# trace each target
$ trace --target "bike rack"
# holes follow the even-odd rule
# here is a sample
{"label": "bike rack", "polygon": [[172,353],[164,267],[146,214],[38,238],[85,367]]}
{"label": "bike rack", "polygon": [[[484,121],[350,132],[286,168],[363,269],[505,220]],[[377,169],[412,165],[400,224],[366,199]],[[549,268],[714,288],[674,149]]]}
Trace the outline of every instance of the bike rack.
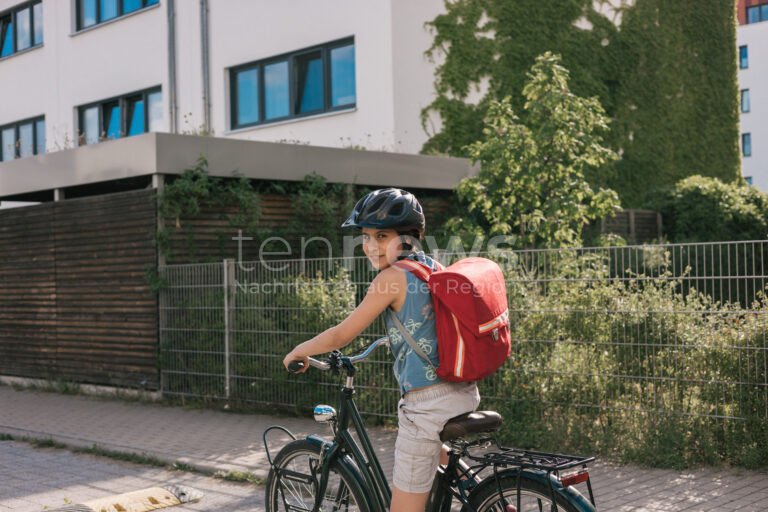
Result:
{"label": "bike rack", "polygon": [[[466,458],[476,462],[478,467],[482,468],[492,466],[495,479],[499,487],[502,503],[506,506],[506,501],[501,491],[501,483],[498,474],[498,467],[505,467],[518,468],[517,481],[517,508],[520,509],[521,481],[521,476],[524,469],[535,469],[546,473],[553,506],[556,502],[556,493],[552,483],[551,475],[559,479],[561,471],[580,466],[586,468],[587,464],[594,461],[596,457],[584,457],[503,447],[496,436],[491,436],[473,441],[460,443]],[[496,444],[498,450],[478,455],[469,454],[468,448],[486,445],[490,442]],[[591,475],[588,475],[586,481],[590,502],[596,507],[591,482]]]}

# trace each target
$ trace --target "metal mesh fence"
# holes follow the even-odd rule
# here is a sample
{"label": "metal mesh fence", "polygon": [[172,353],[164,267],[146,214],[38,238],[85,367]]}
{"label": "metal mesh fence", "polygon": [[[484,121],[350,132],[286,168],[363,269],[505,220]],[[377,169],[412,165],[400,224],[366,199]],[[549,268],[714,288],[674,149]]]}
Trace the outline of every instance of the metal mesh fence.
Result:
{"label": "metal mesh fence", "polygon": [[[636,412],[768,421],[768,303],[765,299],[767,240],[695,244],[675,244],[474,253],[498,261],[506,277],[513,342],[512,355],[504,367],[480,385],[486,407],[517,401]],[[160,293],[161,370],[163,391],[170,394],[251,401],[269,405],[308,407],[320,402],[335,403],[337,380],[326,372],[310,371],[297,377],[283,370],[282,359],[291,348],[343,320],[362,299],[376,272],[365,257],[225,263],[161,266],[160,273],[167,285]],[[358,371],[356,386],[360,411],[373,415],[394,415],[398,395],[388,353],[380,351]],[[382,315],[344,351],[355,352],[385,333]],[[446,265],[469,254],[445,253],[434,256]]]}

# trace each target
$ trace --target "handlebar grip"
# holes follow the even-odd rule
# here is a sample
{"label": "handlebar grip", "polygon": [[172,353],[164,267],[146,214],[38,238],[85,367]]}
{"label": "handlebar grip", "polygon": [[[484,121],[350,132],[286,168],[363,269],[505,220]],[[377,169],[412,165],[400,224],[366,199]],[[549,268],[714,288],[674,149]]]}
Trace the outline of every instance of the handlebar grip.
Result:
{"label": "handlebar grip", "polygon": [[303,361],[297,360],[296,361],[292,361],[288,366],[288,370],[293,373],[295,373],[303,369],[304,365]]}

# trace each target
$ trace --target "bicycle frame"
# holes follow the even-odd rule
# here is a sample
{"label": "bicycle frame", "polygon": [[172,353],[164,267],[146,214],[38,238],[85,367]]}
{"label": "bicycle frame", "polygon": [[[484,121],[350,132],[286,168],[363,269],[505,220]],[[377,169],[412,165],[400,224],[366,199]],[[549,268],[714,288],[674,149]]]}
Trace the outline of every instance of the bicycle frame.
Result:
{"label": "bicycle frame", "polygon": [[[344,386],[340,391],[340,405],[337,420],[334,429],[335,433],[333,442],[329,443],[315,436],[311,437],[325,444],[327,452],[323,458],[324,462],[317,494],[318,498],[314,508],[318,508],[326,487],[331,464],[335,458],[339,458],[348,454],[357,467],[351,469],[358,471],[366,489],[372,492],[370,498],[374,503],[370,503],[371,509],[385,511],[389,506],[391,499],[391,490],[383,470],[376,456],[359,412],[353,399],[354,391],[353,387]],[[362,446],[358,446],[349,429],[351,424]]]}
{"label": "bicycle frame", "polygon": [[[520,506],[520,479],[523,474],[548,485],[554,507],[556,494],[561,494],[580,510],[594,512],[594,500],[590,479],[586,480],[589,491],[589,502],[574,489],[564,487],[559,478],[559,471],[593,461],[594,457],[587,458],[503,448],[495,436],[471,442],[451,440],[448,465],[438,467],[426,509],[433,512],[449,512],[454,497],[470,512],[475,512],[469,501],[469,495],[477,487],[497,486],[502,494],[500,475],[513,475],[517,481],[517,505]],[[274,429],[282,430],[295,440],[295,436],[283,427],[275,426],[266,429],[263,437],[269,463],[279,480],[282,476],[300,479],[317,485],[313,510],[319,510],[327,487],[331,466],[337,461],[366,491],[366,506],[372,512],[386,512],[391,502],[392,491],[372,445],[354,400],[354,361],[365,359],[378,346],[386,342],[388,338],[380,338],[359,356],[343,357],[339,351],[333,351],[326,364],[310,358],[310,364],[321,369],[346,372],[346,382],[339,392],[339,411],[336,415],[324,420],[331,423],[334,435],[331,441],[316,435],[309,435],[306,439],[317,446],[320,456],[318,465],[310,463],[311,475],[300,474],[275,466],[269,453],[266,437],[268,432]],[[491,457],[470,455],[466,448],[494,441],[500,450]],[[493,467],[493,476],[482,480],[475,478],[482,469]],[[350,426],[357,435],[360,444],[352,437]],[[461,459],[465,454],[472,465]]]}
{"label": "bicycle frame", "polygon": [[[349,471],[369,493],[367,497],[369,501],[368,507],[371,512],[386,512],[391,501],[391,489],[373,447],[353,398],[354,394],[353,380],[355,371],[352,361],[364,359],[378,346],[387,342],[388,338],[381,338],[374,343],[362,355],[350,358],[341,356],[338,351],[334,351],[329,358],[330,363],[321,363],[310,358],[310,363],[320,368],[347,372],[346,383],[339,391],[339,408],[337,416],[330,420],[334,432],[333,441],[328,440],[316,435],[309,435],[306,439],[318,446],[320,454],[320,476],[313,510],[318,510],[326,490],[331,466],[336,459],[339,464],[345,465]],[[266,439],[267,433],[274,428],[285,431],[294,439],[293,435],[284,428],[275,426],[264,431],[264,441],[268,459],[273,470],[277,472],[279,479],[282,469],[274,466],[268,450]],[[360,445],[355,441],[350,430],[350,425],[359,438]],[[312,469],[314,475],[306,475],[316,480],[317,473]]]}

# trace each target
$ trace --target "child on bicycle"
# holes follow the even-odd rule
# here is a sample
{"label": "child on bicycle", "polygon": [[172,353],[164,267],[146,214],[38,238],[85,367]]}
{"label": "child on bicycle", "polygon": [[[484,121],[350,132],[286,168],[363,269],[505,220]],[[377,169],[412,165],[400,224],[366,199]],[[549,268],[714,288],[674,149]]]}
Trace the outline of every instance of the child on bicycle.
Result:
{"label": "child on bicycle", "polygon": [[371,284],[364,299],[344,321],[294,348],[284,359],[285,368],[294,360],[304,361],[304,372],[308,366],[308,357],[345,347],[389,307],[432,361],[432,366],[411,349],[389,316],[385,316],[390,348],[395,358],[393,370],[402,396],[398,405],[398,434],[395,445],[395,461],[393,471],[393,492],[390,510],[398,512],[423,511],[439,463],[447,464],[447,453],[443,450],[439,435],[446,422],[451,418],[477,409],[481,397],[475,382],[444,382],[433,372],[439,363],[434,308],[428,286],[411,273],[392,265],[397,259],[410,258],[436,269],[436,263],[420,249],[418,243],[424,236],[425,220],[422,208],[414,195],[399,188],[387,188],[373,191],[359,200],[342,227],[354,226],[362,228],[363,250],[373,266],[380,271]]}

